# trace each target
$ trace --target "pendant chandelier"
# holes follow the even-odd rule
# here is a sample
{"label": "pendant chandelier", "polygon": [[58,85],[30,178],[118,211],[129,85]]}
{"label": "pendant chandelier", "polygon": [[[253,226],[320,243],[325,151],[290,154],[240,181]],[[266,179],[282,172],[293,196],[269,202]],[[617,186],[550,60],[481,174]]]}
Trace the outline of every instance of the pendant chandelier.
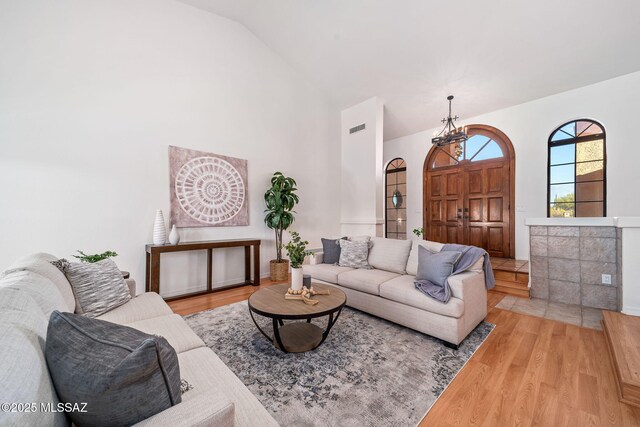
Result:
{"label": "pendant chandelier", "polygon": [[468,138],[466,131],[466,128],[460,127],[456,128],[454,123],[458,118],[458,116],[451,116],[451,102],[455,96],[451,95],[446,98],[449,102],[449,112],[448,117],[442,119],[441,121],[445,124],[442,130],[435,132],[432,140],[432,144],[438,147],[443,147],[449,145],[454,145],[454,152],[458,158],[462,153],[462,145]]}

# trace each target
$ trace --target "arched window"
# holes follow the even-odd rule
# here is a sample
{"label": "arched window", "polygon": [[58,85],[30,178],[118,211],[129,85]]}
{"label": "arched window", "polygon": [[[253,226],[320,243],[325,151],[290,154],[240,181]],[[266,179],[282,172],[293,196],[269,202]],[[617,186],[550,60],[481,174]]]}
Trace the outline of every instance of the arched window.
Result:
{"label": "arched window", "polygon": [[505,156],[499,143],[494,140],[490,135],[478,133],[470,135],[466,142],[438,147],[434,157],[431,169],[442,167],[457,165],[462,162],[466,163],[501,158]]}
{"label": "arched window", "polygon": [[592,120],[581,119],[564,124],[557,129],[549,136],[548,147],[548,217],[606,217],[606,135],[602,125]]}
{"label": "arched window", "polygon": [[385,225],[385,234],[387,238],[402,239],[406,239],[406,189],[407,185],[406,172],[406,164],[404,160],[400,158],[396,158],[389,163],[385,172],[386,181],[385,192],[386,214]]}

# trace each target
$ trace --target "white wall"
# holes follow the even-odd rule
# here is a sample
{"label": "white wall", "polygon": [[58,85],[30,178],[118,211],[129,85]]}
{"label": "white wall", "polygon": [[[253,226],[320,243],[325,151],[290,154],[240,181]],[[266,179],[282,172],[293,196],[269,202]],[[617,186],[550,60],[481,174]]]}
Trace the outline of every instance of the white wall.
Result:
{"label": "white wall", "polygon": [[[341,174],[342,178],[341,199],[341,235],[382,235],[384,197],[383,178],[383,104],[376,96],[342,111],[341,116]],[[352,134],[348,133],[350,129],[361,124],[365,124],[365,129]]]}
{"label": "white wall", "polygon": [[[640,198],[635,195],[640,183],[637,161],[640,156],[640,146],[634,136],[637,132],[638,110],[640,103],[640,72],[639,72],[479,116],[460,120],[464,124],[487,124],[502,130],[512,141],[516,154],[516,257],[523,260],[528,257],[528,236],[524,221],[527,217],[546,217],[547,177],[547,142],[549,134],[558,126],[567,121],[580,118],[592,118],[603,124],[607,133],[607,216],[638,216],[640,212]],[[384,162],[400,156],[406,160],[408,177],[407,230],[422,226],[422,176],[424,160],[431,146],[431,140],[434,128],[416,134],[384,142]]]}
{"label": "white wall", "polygon": [[[340,183],[339,136],[330,128],[339,129],[339,116],[331,117],[327,100],[254,36],[237,23],[171,0],[82,0],[38,1],[9,0],[0,2],[0,225],[1,229],[0,268],[8,266],[17,257],[40,250],[68,258],[77,248],[90,252],[114,250],[120,254],[116,261],[120,268],[131,271],[141,291],[144,281],[144,245],[150,242],[155,209],[161,208],[169,219],[168,144],[248,159],[250,227],[182,229],[183,240],[255,237],[263,239],[262,273],[268,273],[268,260],[274,257],[272,231],[263,226],[263,195],[271,174],[277,169],[298,179],[301,199],[294,228],[315,245],[322,236],[339,233],[339,212],[334,194]],[[205,253],[163,255],[162,287],[167,295],[205,285]],[[243,279],[242,249],[216,252],[214,281],[219,285]]]}

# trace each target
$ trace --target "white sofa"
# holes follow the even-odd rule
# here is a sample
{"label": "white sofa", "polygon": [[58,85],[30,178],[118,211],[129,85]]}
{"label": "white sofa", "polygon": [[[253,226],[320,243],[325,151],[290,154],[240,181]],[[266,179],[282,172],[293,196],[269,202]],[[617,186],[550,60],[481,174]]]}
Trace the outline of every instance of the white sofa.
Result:
{"label": "white sofa", "polygon": [[[276,422],[256,398],[220,359],[187,325],[179,315],[175,314],[157,293],[144,293],[133,298],[126,304],[104,314],[99,319],[129,326],[147,333],[161,335],[174,347],[178,355],[181,377],[195,387],[182,396],[182,402],[138,424],[144,426],[278,426]],[[0,402],[21,404],[30,403],[58,403],[54,387],[48,371],[44,353],[46,334],[49,317],[53,310],[74,312],[76,303],[69,283],[64,275],[49,262],[58,258],[47,254],[35,254],[19,260],[0,276],[0,385]],[[0,412],[0,425],[68,426],[68,422],[63,413],[38,411],[34,412]],[[130,283],[130,289],[135,289],[135,283]]]}
{"label": "white sofa", "polygon": [[442,243],[420,240],[400,240],[372,237],[368,260],[373,269],[356,269],[323,263],[323,252],[317,252],[312,256],[310,264],[303,266],[303,272],[312,276],[312,280],[337,286],[347,294],[347,305],[357,309],[441,339],[456,348],[473,329],[487,316],[487,294],[482,256],[468,271],[449,277],[452,296],[449,302],[445,304],[435,300],[415,289],[414,281],[418,263],[418,245],[422,245],[434,252],[438,252],[444,247]]}

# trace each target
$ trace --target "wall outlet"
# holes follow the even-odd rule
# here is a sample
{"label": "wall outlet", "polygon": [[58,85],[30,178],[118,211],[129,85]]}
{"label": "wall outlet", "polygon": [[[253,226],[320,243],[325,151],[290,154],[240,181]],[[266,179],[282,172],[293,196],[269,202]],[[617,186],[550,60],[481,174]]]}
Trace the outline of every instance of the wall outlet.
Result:
{"label": "wall outlet", "polygon": [[611,285],[612,283],[612,279],[610,274],[602,274],[602,284]]}

